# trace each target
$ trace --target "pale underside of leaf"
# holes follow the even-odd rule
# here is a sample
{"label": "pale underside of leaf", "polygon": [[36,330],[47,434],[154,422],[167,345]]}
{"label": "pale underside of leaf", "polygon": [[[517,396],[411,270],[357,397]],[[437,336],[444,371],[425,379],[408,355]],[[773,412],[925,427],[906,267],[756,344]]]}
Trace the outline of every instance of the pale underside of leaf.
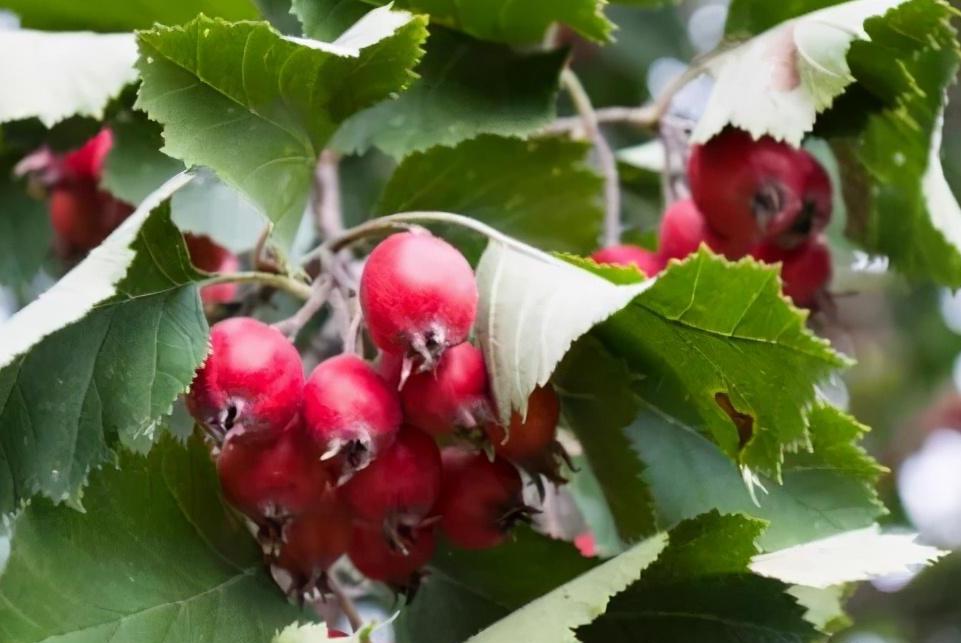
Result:
{"label": "pale underside of leaf", "polygon": [[25,353],[48,335],[84,317],[99,303],[115,295],[117,284],[122,280],[133,260],[135,253],[130,247],[150,213],[167,198],[192,180],[192,174],[180,173],[166,182],[144,200],[134,213],[99,246],[92,250],[88,256],[52,287],[0,326],[0,368],[7,366],[18,356]]}
{"label": "pale underside of leaf", "polygon": [[132,33],[100,34],[88,32],[68,32],[52,33],[27,30],[0,30],[0,60],[6,61],[0,68],[0,123],[36,117],[48,128],[73,115],[101,118],[108,102],[137,77],[134,66],[137,56],[135,37]]}
{"label": "pale underside of leaf", "polygon": [[655,280],[647,280],[636,284],[617,286],[602,278],[526,246],[515,246],[492,240],[483,254],[476,271],[480,298],[477,321],[478,334],[485,357],[498,415],[504,421],[509,420],[512,409],[525,416],[528,396],[537,387],[545,384],[561,359],[576,339],[624,307],[653,284]]}
{"label": "pale underside of leaf", "polygon": [[605,563],[534,601],[470,639],[469,643],[500,643],[504,641],[515,641],[563,643],[577,643],[574,628],[590,623],[604,612],[611,597],[624,590],[640,577],[644,569],[654,562],[668,544],[668,534],[660,533],[645,540],[627,552]]}
{"label": "pale underside of leaf", "polygon": [[948,242],[961,252],[961,209],[945,177],[940,157],[944,120],[943,111],[932,136],[928,165],[922,179],[922,189],[927,205],[927,209],[930,214],[932,225],[942,233]]}
{"label": "pale underside of leaf", "polygon": [[692,135],[694,143],[704,143],[730,124],[748,132],[758,139],[766,134],[799,147],[805,134],[812,130],[817,114],[830,107],[833,102],[854,80],[846,61],[846,55],[852,41],[867,38],[863,25],[865,20],[900,4],[906,0],[856,0],[820,10],[781,24],[721,55],[709,65],[709,71],[716,81],[704,112]]}

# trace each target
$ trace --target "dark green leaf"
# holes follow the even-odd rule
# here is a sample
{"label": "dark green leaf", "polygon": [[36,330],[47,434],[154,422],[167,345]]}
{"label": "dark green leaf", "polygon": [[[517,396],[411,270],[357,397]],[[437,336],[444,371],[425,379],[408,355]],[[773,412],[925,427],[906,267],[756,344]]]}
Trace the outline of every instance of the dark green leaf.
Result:
{"label": "dark green leaf", "polygon": [[19,286],[30,280],[38,271],[50,248],[51,234],[49,219],[43,203],[28,196],[22,186],[9,181],[0,183],[0,285],[11,286]]}
{"label": "dark green leaf", "polygon": [[126,0],[99,0],[95,3],[79,2],[72,0],[46,0],[39,2],[32,0],[0,0],[0,7],[16,12],[25,27],[49,30],[89,30],[111,32],[153,27],[154,23],[173,25],[187,22],[200,13],[232,20],[255,19],[258,13],[250,0],[139,0],[133,3]]}
{"label": "dark green leaf", "polygon": [[303,33],[308,37],[324,41],[332,41],[358,20],[366,13],[371,10],[371,4],[361,0],[292,0],[291,12],[297,16],[303,28]]}
{"label": "dark green leaf", "polygon": [[725,25],[725,32],[728,37],[748,37],[759,34],[785,21],[816,10],[841,3],[846,0],[782,0],[774,3],[769,0],[732,0]]}

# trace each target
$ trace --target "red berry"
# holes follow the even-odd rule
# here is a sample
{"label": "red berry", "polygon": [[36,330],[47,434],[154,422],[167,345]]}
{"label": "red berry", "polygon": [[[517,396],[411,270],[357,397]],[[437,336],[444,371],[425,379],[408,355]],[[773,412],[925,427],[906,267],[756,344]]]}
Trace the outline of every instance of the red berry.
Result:
{"label": "red berry", "polygon": [[816,237],[799,247],[788,250],[780,249],[774,242],[757,247],[753,253],[756,258],[767,263],[781,262],[781,276],[784,294],[789,296],[798,307],[812,308],[816,305],[817,296],[824,288],[830,280],[832,272],[830,250],[822,238]]}
{"label": "red berry", "polygon": [[68,179],[89,179],[95,184],[99,183],[106,158],[112,148],[113,142],[113,134],[109,128],[103,128],[100,132],[88,140],[79,148],[67,153],[63,157],[64,173]]}
{"label": "red berry", "polygon": [[380,351],[373,366],[378,374],[394,389],[399,389],[402,374],[404,357],[402,356]]}
{"label": "red berry", "polygon": [[595,262],[603,264],[612,264],[622,266],[635,266],[646,276],[651,277],[655,276],[663,270],[665,262],[658,254],[635,245],[613,245],[596,251],[590,256]]}
{"label": "red berry", "polygon": [[349,638],[349,635],[343,631],[330,628],[328,628],[327,633],[328,638]]}
{"label": "red berry", "polygon": [[63,248],[64,254],[69,255],[86,252],[97,246],[133,211],[132,207],[99,190],[92,181],[63,182],[50,191],[48,204],[52,226]]}
{"label": "red berry", "polygon": [[261,523],[267,519],[282,521],[328,503],[335,492],[331,475],[302,431],[296,418],[289,429],[280,433],[258,432],[231,434],[224,444],[217,458],[217,469],[224,497],[229,503],[255,521]]}
{"label": "red berry", "polygon": [[729,128],[703,145],[693,146],[688,171],[692,195],[708,224],[718,237],[718,249],[731,258],[743,256],[756,244],[769,237],[790,232],[816,233],[826,225],[830,217],[830,182],[816,161],[805,152],[766,136],[756,141],[746,131]]}
{"label": "red berry", "polygon": [[245,316],[221,321],[212,327],[210,336],[211,350],[204,365],[198,370],[186,401],[188,410],[198,422],[221,434],[227,431],[271,430],[280,431],[290,423],[299,409],[304,385],[303,367],[297,350],[279,331],[257,320]]}
{"label": "red berry", "polygon": [[436,510],[441,516],[441,527],[450,541],[457,546],[467,549],[486,549],[502,543],[515,523],[526,518],[529,512],[522,499],[522,480],[516,468],[505,460],[497,459],[490,461],[485,454],[468,452],[455,448],[447,448],[442,451],[443,473],[443,482],[441,494]]}
{"label": "red berry", "polygon": [[659,229],[659,254],[665,261],[671,259],[682,259],[696,252],[703,243],[712,249],[716,242],[708,227],[703,216],[692,199],[683,199],[674,203],[664,212]]}
{"label": "red berry", "polygon": [[406,421],[435,436],[449,434],[458,426],[472,428],[489,416],[487,372],[482,351],[467,342],[445,351],[434,371],[414,374],[407,381],[401,393],[401,397]]}
{"label": "red berry", "polygon": [[329,501],[307,513],[290,520],[283,527],[281,548],[276,564],[294,575],[299,585],[310,584],[322,575],[339,557],[347,552],[352,534],[352,526],[348,512],[333,495]]}
{"label": "red berry", "polygon": [[516,412],[512,413],[508,432],[502,426],[492,423],[487,425],[485,429],[497,455],[523,465],[538,459],[555,441],[560,411],[559,401],[552,387],[548,384],[533,391],[529,398],[526,419]]}
{"label": "red berry", "polygon": [[341,455],[343,473],[347,475],[366,466],[393,443],[402,419],[399,397],[366,361],[354,355],[344,354],[326,360],[317,366],[306,382],[303,394],[303,412],[307,429],[327,457]]}
{"label": "red berry", "polygon": [[404,544],[405,552],[397,549],[378,527],[366,524],[357,524],[354,529],[348,555],[355,567],[368,578],[388,583],[395,586],[405,587],[411,585],[411,581],[416,572],[430,561],[436,548],[436,540],[433,526],[421,527],[411,531]]}
{"label": "red berry", "polygon": [[[210,237],[202,235],[185,234],[184,238],[193,264],[198,268],[206,272],[228,274],[237,272],[240,266],[239,259],[231,252],[213,241]],[[210,304],[231,302],[236,298],[237,284],[225,283],[205,287],[201,289],[201,297],[204,302]]]}
{"label": "red berry", "polygon": [[389,531],[398,526],[413,527],[421,523],[436,502],[441,487],[441,459],[438,447],[428,435],[410,427],[404,427],[400,431],[393,445],[380,454],[369,466],[358,472],[341,487],[341,496],[355,517],[379,526],[384,525]]}
{"label": "red berry", "polygon": [[477,286],[472,269],[464,257],[450,244],[428,233],[394,233],[379,244],[370,254],[361,277],[360,298],[367,326],[372,340],[382,351],[400,355],[419,355],[424,359],[423,370],[430,370],[446,348],[465,342],[475,318],[478,298]]}

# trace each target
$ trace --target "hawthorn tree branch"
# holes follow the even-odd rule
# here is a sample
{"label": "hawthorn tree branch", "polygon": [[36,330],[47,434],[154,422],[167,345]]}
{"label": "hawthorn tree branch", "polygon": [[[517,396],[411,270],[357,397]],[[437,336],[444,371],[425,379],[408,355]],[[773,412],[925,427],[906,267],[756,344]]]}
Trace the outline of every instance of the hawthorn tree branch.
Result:
{"label": "hawthorn tree branch", "polygon": [[288,293],[304,301],[310,298],[312,290],[311,285],[281,274],[252,271],[222,274],[203,280],[200,284],[205,286],[228,283],[234,283],[239,284],[250,283],[268,286]]}
{"label": "hawthorn tree branch", "polygon": [[561,82],[570,96],[581,119],[586,136],[594,146],[600,170],[604,180],[604,198],[605,212],[603,246],[619,243],[621,228],[620,218],[621,198],[616,160],[612,149],[600,129],[597,115],[586,91],[578,78],[571,70],[566,68],[561,72]]}

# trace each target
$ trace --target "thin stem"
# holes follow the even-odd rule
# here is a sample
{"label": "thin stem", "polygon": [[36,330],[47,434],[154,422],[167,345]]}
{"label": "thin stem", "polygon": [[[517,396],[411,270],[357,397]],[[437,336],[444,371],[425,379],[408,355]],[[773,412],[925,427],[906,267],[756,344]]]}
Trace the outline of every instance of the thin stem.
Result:
{"label": "thin stem", "polygon": [[600,129],[598,119],[587,93],[577,76],[569,69],[564,69],[561,75],[561,82],[569,94],[582,120],[586,136],[594,145],[599,167],[604,180],[604,201],[605,205],[604,234],[603,245],[612,245],[619,242],[621,229],[620,219],[621,197],[616,160],[612,150]]}
{"label": "thin stem", "polygon": [[271,273],[254,271],[222,274],[203,280],[201,285],[213,285],[227,283],[254,283],[269,286],[286,292],[300,299],[307,300],[311,295],[312,290],[310,285],[283,275]]}
{"label": "thin stem", "polygon": [[328,586],[338,603],[342,611],[347,618],[354,632],[359,631],[364,625],[362,618],[351,598],[347,596],[340,584],[330,575],[328,577]]}
{"label": "thin stem", "polygon": [[333,281],[328,275],[322,275],[312,285],[311,294],[301,308],[288,318],[272,325],[292,340],[310,320],[324,305],[333,287]]}

